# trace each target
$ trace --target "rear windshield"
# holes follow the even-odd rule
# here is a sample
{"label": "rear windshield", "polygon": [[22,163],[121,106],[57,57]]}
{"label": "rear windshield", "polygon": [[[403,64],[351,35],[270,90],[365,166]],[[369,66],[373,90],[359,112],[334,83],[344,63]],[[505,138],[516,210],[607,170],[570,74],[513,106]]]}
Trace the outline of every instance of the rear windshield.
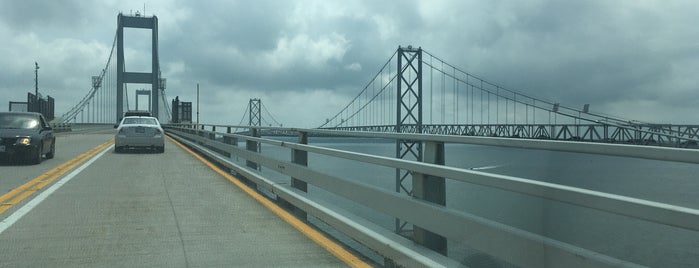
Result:
{"label": "rear windshield", "polygon": [[123,122],[124,125],[131,124],[141,124],[156,125],[158,124],[155,118],[125,118]]}
{"label": "rear windshield", "polygon": [[130,111],[125,113],[125,116],[150,116],[152,115],[148,112]]}
{"label": "rear windshield", "polygon": [[33,129],[39,127],[40,123],[37,116],[32,115],[18,114],[0,114],[0,129]]}

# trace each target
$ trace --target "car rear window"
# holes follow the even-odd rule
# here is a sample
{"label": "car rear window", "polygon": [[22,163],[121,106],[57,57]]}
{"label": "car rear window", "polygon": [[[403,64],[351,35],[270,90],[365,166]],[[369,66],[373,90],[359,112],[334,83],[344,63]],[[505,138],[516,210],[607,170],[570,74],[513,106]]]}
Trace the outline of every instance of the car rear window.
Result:
{"label": "car rear window", "polygon": [[123,122],[123,124],[127,125],[128,124],[140,124],[157,125],[157,121],[153,118],[125,118]]}

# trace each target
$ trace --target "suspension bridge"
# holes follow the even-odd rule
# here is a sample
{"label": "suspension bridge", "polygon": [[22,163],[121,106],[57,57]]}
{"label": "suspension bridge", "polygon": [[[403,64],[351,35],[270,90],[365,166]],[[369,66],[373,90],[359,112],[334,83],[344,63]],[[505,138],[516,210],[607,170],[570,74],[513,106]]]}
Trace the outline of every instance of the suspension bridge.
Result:
{"label": "suspension bridge", "polygon": [[[237,124],[223,125],[200,123],[169,124],[172,117],[166,94],[166,81],[159,68],[157,17],[119,15],[117,30],[105,66],[98,71],[84,97],[53,122],[72,125],[73,131],[59,135],[57,159],[45,161],[42,173],[19,169],[1,189],[0,232],[0,249],[9,255],[0,264],[45,266],[87,264],[133,266],[137,260],[150,266],[279,265],[421,266],[576,267],[660,266],[689,267],[698,261],[696,242],[699,237],[699,199],[683,189],[696,189],[696,182],[682,174],[695,174],[699,161],[699,125],[657,124],[594,112],[594,104],[576,108],[507,88],[470,73],[420,47],[399,47],[348,104],[311,129],[285,126],[272,114],[291,111],[270,111],[259,98],[250,98]],[[468,154],[449,154],[465,145],[560,153],[578,153],[588,161],[611,158],[631,167],[652,166],[680,170],[676,178],[658,178],[640,187],[637,182],[642,176],[626,179],[621,187],[590,183],[583,180],[567,181],[482,171],[493,167],[463,167],[454,160],[479,161]],[[149,110],[162,121],[169,138],[165,157],[147,154],[125,155],[111,153],[111,127],[126,111],[137,108],[138,95],[149,95]],[[152,69],[149,73],[129,72],[125,67],[123,28],[152,29]],[[51,236],[34,228],[49,217],[67,234]],[[364,151],[327,140],[312,140],[327,137],[360,139],[353,147],[367,146]],[[464,197],[482,195],[485,208],[462,208]],[[53,205],[39,205],[41,199],[53,193]],[[537,216],[521,220],[512,208]],[[230,194],[223,182],[235,184],[241,191]],[[37,250],[39,244],[72,246]],[[305,235],[300,235],[270,214],[276,215]],[[244,201],[245,192],[260,203]],[[97,124],[108,125],[101,129],[84,127]],[[617,241],[605,241],[612,235],[621,236]],[[585,237],[570,235],[584,229]],[[28,182],[20,179],[39,176]]]}
{"label": "suspension bridge", "polygon": [[[699,125],[652,123],[590,111],[590,104],[575,108],[552,101],[530,96],[525,93],[505,88],[467,72],[421,48],[399,48],[350,102],[321,124],[319,128],[341,130],[502,137],[599,142],[680,147],[696,147],[699,134]],[[125,110],[137,109],[138,95],[148,95],[152,111],[164,111],[161,121],[167,122],[172,118],[165,91],[165,79],[160,77],[157,48],[154,46],[153,71],[149,74],[124,72],[123,52],[119,53],[117,41],[122,40],[116,35],[105,67],[97,76],[92,76],[92,86],[82,100],[77,103],[59,118],[55,123],[114,123]],[[266,107],[252,105],[261,102],[257,99],[252,99],[238,125],[256,125],[283,126]],[[135,90],[131,97],[137,101],[135,106],[130,103],[128,84],[123,81],[134,81],[151,84],[151,90]],[[154,44],[157,44],[157,34],[153,34]],[[120,55],[117,61],[112,60],[115,54]],[[262,117],[262,108],[267,116]]]}

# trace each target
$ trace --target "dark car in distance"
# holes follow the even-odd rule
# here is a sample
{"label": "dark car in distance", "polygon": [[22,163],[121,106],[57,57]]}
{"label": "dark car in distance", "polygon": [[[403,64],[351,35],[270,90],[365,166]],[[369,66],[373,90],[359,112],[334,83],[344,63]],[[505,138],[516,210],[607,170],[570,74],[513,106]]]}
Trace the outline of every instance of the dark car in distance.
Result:
{"label": "dark car in distance", "polygon": [[0,159],[5,160],[26,160],[33,164],[38,164],[42,162],[44,155],[48,159],[55,157],[55,136],[53,130],[45,118],[40,113],[20,112],[0,112]]}

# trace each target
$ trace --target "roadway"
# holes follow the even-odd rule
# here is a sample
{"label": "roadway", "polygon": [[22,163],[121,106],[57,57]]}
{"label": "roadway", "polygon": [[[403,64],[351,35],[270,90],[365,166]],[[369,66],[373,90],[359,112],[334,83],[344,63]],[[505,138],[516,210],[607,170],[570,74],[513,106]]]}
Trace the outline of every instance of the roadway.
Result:
{"label": "roadway", "polygon": [[165,154],[142,152],[119,154],[113,153],[113,130],[104,128],[74,133],[57,134],[57,156],[38,165],[0,164],[0,267],[84,267],[107,266],[133,267],[288,266],[319,267],[346,266],[349,259],[361,264],[355,257],[326,240],[309,237],[309,226],[292,226],[274,208],[259,202],[219,173],[170,140],[166,140]]}

